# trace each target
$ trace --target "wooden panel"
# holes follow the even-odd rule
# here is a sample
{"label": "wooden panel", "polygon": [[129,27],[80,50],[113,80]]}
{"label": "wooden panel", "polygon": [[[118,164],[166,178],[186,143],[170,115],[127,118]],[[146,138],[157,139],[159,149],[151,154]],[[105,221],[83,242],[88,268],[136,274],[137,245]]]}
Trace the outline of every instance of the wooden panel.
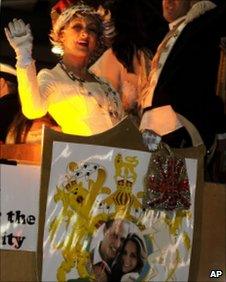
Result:
{"label": "wooden panel", "polygon": [[38,281],[37,277],[36,264],[36,256],[35,252],[18,251],[14,251],[0,250],[0,281],[4,282],[27,281]]}
{"label": "wooden panel", "polygon": [[41,162],[41,145],[39,144],[18,144],[14,145],[9,144],[11,145],[0,145],[0,159],[16,160],[20,163],[40,164]]}
{"label": "wooden panel", "polygon": [[198,268],[198,277],[197,281],[204,281],[206,282],[214,280],[208,276],[211,270],[221,270],[225,273],[216,280],[218,281],[226,281],[225,264],[226,266],[226,185],[220,184],[209,183],[205,183],[203,192],[202,213],[202,222],[200,243],[201,251],[200,256],[200,260]]}

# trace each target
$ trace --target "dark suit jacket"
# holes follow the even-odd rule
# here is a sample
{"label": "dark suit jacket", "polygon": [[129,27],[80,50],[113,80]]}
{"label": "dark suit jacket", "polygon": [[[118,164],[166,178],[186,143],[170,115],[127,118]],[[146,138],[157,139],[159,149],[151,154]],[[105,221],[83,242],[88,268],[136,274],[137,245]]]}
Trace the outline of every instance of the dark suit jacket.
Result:
{"label": "dark suit jacket", "polygon": [[216,96],[217,75],[220,55],[220,38],[226,35],[226,5],[223,5],[207,12],[194,20],[185,27],[178,38],[167,59],[160,75],[153,97],[152,108],[170,104],[175,111],[183,115],[191,121],[197,128],[202,136],[207,147],[211,144],[216,133],[224,130],[223,102]]}

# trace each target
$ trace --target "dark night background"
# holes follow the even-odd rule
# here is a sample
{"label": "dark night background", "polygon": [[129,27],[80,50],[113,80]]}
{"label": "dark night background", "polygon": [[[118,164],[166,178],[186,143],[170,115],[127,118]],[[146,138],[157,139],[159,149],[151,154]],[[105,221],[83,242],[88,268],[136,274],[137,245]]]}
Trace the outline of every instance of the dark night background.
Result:
{"label": "dark night background", "polygon": [[43,0],[1,0],[1,23],[0,36],[1,40],[0,47],[0,62],[15,65],[15,55],[14,51],[9,44],[5,36],[4,31],[4,27],[14,18],[22,18],[26,23],[30,23],[34,39],[34,43],[33,56],[36,61],[37,67],[40,68],[44,66],[50,66],[56,61],[56,57],[51,52],[51,46],[49,42],[48,35],[51,25],[50,12],[51,6],[57,1]]}
{"label": "dark night background", "polygon": [[[50,15],[51,7],[58,1],[54,0],[2,0],[1,3],[0,42],[0,63],[7,63],[13,66],[15,65],[15,54],[13,50],[10,46],[5,37],[3,28],[14,18],[22,18],[26,23],[30,23],[34,39],[33,56],[36,61],[36,63],[38,70],[43,67],[51,67],[56,63],[57,57],[51,53],[51,45],[48,36],[51,26],[51,20]],[[150,46],[154,52],[157,46],[157,45],[164,35],[166,31],[167,25],[163,20],[158,20],[162,13],[161,8],[161,0],[139,0],[138,3],[143,6],[144,15],[148,33],[150,40]],[[123,6],[119,17],[124,17],[126,21],[130,15],[131,18],[132,1],[134,0],[127,1],[127,5],[125,0],[121,0],[124,6],[128,5],[125,12]],[[108,6],[111,7],[113,0],[85,0],[95,5],[99,3],[109,3]],[[226,0],[215,0],[215,2],[220,3]],[[149,7],[150,7],[152,11],[151,15],[149,12]]]}
{"label": "dark night background", "polygon": [[[48,36],[51,26],[51,20],[50,15],[51,7],[58,1],[54,0],[1,0],[1,13],[0,36],[1,40],[0,47],[0,62],[9,64],[14,66],[16,62],[15,58],[15,54],[13,50],[6,39],[4,32],[4,27],[14,18],[22,18],[26,23],[30,23],[34,40],[33,43],[33,56],[36,61],[36,65],[38,70],[43,67],[51,67],[56,63],[57,57],[51,53],[51,45]],[[152,10],[156,11],[156,15],[150,17],[146,8],[143,8],[145,14],[145,22],[148,22],[148,29],[150,32],[150,38],[153,38],[153,46],[155,46],[163,36],[163,31],[159,25],[159,20],[155,21],[156,17],[161,16],[161,0],[140,0],[136,2],[144,6],[143,4],[150,6]],[[119,0],[123,2],[122,8],[118,17],[124,17],[126,21],[135,12],[130,9],[134,6],[130,5],[134,0],[127,1]],[[95,7],[95,4],[101,3],[110,8],[112,7],[112,0],[86,0],[86,2],[93,4]],[[159,34],[159,27],[161,31]],[[122,10],[126,8],[126,11]],[[128,7],[128,5],[132,7]]]}

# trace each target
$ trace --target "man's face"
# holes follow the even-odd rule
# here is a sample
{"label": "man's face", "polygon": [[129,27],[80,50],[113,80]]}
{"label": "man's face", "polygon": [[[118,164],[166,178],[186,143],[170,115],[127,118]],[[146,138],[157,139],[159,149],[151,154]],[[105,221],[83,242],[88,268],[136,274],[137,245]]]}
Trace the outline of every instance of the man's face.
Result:
{"label": "man's face", "polygon": [[106,261],[109,262],[111,261],[115,258],[119,251],[121,247],[123,242],[128,234],[128,231],[125,224],[122,220],[115,220],[110,227],[106,230],[105,229],[104,238],[101,244],[101,249],[102,253],[104,256]]}
{"label": "man's face", "polygon": [[164,18],[170,23],[183,16],[186,15],[190,8],[190,4],[191,0],[162,0],[163,14]]}

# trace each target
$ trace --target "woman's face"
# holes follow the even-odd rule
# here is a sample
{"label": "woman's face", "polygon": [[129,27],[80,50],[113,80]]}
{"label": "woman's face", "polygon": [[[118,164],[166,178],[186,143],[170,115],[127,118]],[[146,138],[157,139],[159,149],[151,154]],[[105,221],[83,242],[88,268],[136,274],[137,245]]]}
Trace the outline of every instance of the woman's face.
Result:
{"label": "woman's face", "polygon": [[138,260],[137,249],[136,245],[134,242],[130,241],[128,241],[125,246],[123,251],[122,258],[122,269],[123,273],[127,273],[132,271],[136,268]]}
{"label": "woman's face", "polygon": [[70,21],[62,31],[60,36],[61,40],[63,46],[64,54],[70,55],[78,57],[89,57],[93,52],[96,49],[98,33],[98,27],[96,23],[87,18],[80,17],[76,17]]}

